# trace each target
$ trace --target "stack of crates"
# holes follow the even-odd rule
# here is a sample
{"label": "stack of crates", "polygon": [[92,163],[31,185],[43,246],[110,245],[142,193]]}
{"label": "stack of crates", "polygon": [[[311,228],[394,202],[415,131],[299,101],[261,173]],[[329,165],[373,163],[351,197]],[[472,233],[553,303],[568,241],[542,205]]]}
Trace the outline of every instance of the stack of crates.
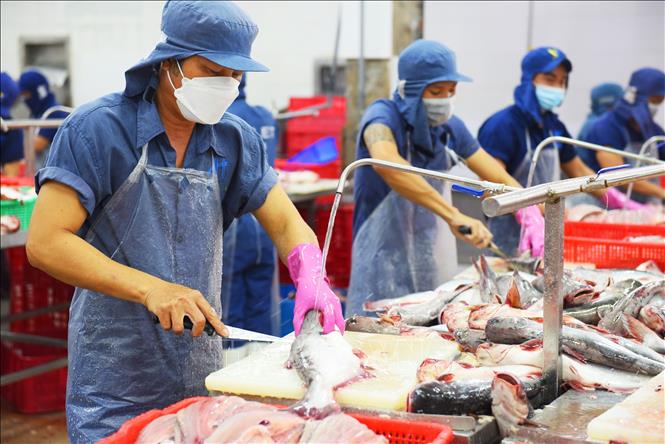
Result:
{"label": "stack of crates", "polygon": [[[6,249],[11,282],[10,293],[10,315],[46,307],[70,302],[73,294],[73,288],[56,280],[28,263],[24,246]],[[67,373],[67,368],[63,367],[25,379],[2,387],[1,396],[14,405],[17,410],[23,413],[40,413],[64,410]],[[1,368],[2,374],[11,373],[58,359],[67,357],[67,349],[52,346],[3,341],[1,345],[2,351]],[[63,339],[67,339],[68,308],[59,311],[12,322],[9,327],[12,332]]]}

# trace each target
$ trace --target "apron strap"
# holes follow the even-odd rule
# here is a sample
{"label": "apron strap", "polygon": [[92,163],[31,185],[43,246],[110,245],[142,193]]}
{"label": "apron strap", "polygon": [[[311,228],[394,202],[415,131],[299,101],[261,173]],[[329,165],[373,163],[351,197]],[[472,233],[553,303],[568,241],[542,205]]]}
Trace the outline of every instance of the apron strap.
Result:
{"label": "apron strap", "polygon": [[147,164],[148,152],[148,148],[149,142],[147,142],[142,148],[142,154],[138,162],[139,166],[143,167]]}

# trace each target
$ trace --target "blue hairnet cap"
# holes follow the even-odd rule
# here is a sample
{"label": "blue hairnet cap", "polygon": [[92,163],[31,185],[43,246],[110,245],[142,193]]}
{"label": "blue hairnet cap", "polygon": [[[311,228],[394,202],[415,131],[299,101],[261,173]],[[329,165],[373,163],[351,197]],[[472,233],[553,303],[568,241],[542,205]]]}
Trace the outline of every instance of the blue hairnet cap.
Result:
{"label": "blue hairnet cap", "polygon": [[638,96],[646,97],[655,96],[661,96],[665,95],[665,73],[659,69],[653,68],[642,68],[632,73],[630,78],[629,85],[635,88]]}
{"label": "blue hairnet cap", "polygon": [[435,41],[419,39],[415,41],[403,50],[399,57],[398,66],[398,75],[400,80],[404,80],[408,82],[427,82],[428,84],[443,81],[473,81],[470,77],[461,74],[457,71],[456,56],[454,52],[442,44]]}
{"label": "blue hairnet cap", "polygon": [[591,106],[593,114],[601,114],[610,109],[623,95],[624,91],[621,85],[614,83],[603,83],[598,85],[591,90]]}
{"label": "blue hairnet cap", "polygon": [[270,69],[250,57],[251,47],[258,33],[258,26],[238,6],[229,1],[176,1],[168,0],[163,8],[161,29],[166,38],[160,42],[148,57],[144,59],[125,73],[126,79],[125,95],[131,96],[142,93],[148,84],[152,75],[153,66],[165,60],[173,58],[181,59],[199,55],[221,66],[240,71],[249,71],[264,72]]}
{"label": "blue hairnet cap", "polygon": [[19,90],[18,86],[8,73],[4,72],[0,72],[0,112],[3,117],[9,117],[11,108],[15,102],[19,95]]}
{"label": "blue hairnet cap", "polygon": [[523,81],[531,81],[536,74],[551,72],[561,64],[567,72],[572,72],[572,64],[563,51],[554,47],[541,47],[529,51],[524,57],[521,64]]}

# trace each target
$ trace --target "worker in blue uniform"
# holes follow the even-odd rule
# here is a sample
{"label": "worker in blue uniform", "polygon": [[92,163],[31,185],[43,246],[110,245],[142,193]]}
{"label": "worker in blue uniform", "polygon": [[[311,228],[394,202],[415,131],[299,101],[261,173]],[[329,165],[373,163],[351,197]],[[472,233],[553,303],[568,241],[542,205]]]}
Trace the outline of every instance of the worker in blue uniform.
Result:
{"label": "worker in blue uniform", "polygon": [[[514,90],[515,103],[495,113],[484,122],[479,130],[478,139],[481,144],[522,186],[526,186],[534,152],[539,143],[550,136],[572,137],[553,109],[562,105],[566,94],[572,63],[560,49],[552,47],[540,47],[527,53],[521,63],[522,74],[520,83]],[[542,254],[544,241],[544,223],[540,208],[533,206],[520,210],[514,215],[505,215],[491,218],[488,224],[498,246],[510,255],[525,250]],[[577,155],[576,151],[571,145],[558,143],[547,145],[541,152],[534,171],[530,186],[560,180],[562,170],[569,178],[596,174]],[[604,191],[597,191],[593,193],[613,208],[629,207],[634,204],[615,188]]]}
{"label": "worker in blue uniform", "polygon": [[[364,313],[363,304],[368,301],[433,289],[455,274],[457,262],[455,236],[479,248],[487,247],[492,237],[481,221],[467,216],[451,205],[450,190],[441,183],[420,176],[385,168],[365,166],[358,169],[354,175],[355,208],[353,218],[352,266],[347,301],[347,315]],[[520,186],[478,144],[459,117],[453,114],[458,82],[469,82],[470,78],[458,72],[454,51],[435,41],[417,40],[400,53],[398,65],[399,84],[392,98],[377,100],[368,107],[360,123],[356,152],[356,159],[371,158],[444,172],[458,162],[463,162],[481,178],[514,186]],[[466,226],[471,229],[470,235],[459,229]]]}
{"label": "worker in blue uniform", "polygon": [[[252,214],[246,214],[236,220],[226,232],[224,240],[224,266],[222,290],[222,304],[225,308],[223,322],[233,326],[268,334],[278,333],[273,330],[273,317],[279,314],[278,300],[275,300],[275,255],[274,246],[267,233]],[[277,124],[270,111],[263,107],[250,105],[246,99],[246,74],[240,84],[238,96],[227,111],[241,118],[256,130],[265,146],[268,163],[274,167],[278,138]],[[231,345],[240,345],[234,341]]]}
{"label": "worker in blue uniform", "polygon": [[[24,156],[23,135],[23,131],[19,129],[10,130],[4,127],[0,129],[0,167],[3,176],[15,176],[19,175],[20,163]],[[11,109],[19,95],[19,87],[7,72],[0,72],[0,116],[4,120],[11,120]]]}
{"label": "worker in blue uniform", "polygon": [[[654,119],[665,98],[665,73],[661,70],[654,68],[641,68],[632,73],[627,87],[623,96],[614,107],[595,122],[584,139],[589,142],[611,147],[620,150],[633,153],[639,153],[643,144],[649,139],[654,136],[664,135],[663,127],[657,123]],[[634,162],[630,159],[611,153],[590,151],[582,154],[586,162],[593,168],[602,168]],[[650,200],[665,200],[665,190],[656,182],[642,181],[635,183],[633,195],[637,201],[646,202]],[[657,155],[661,160],[665,160],[665,144],[653,144],[652,155]]]}
{"label": "worker in blue uniform", "polygon": [[[18,84],[24,101],[30,110],[30,117],[36,119],[64,119],[70,114],[66,111],[57,109],[60,105],[56,99],[54,94],[51,90],[47,79],[39,70],[31,69],[21,73]],[[48,149],[57,131],[57,128],[39,128],[33,139],[33,144],[35,152],[35,170],[40,169],[44,164],[48,154]]]}
{"label": "worker in blue uniform", "polygon": [[[578,139],[584,140],[585,139],[592,124],[606,112],[611,109],[614,105],[623,95],[623,88],[621,85],[614,83],[603,83],[596,86],[592,89],[590,94],[591,106],[591,110],[578,134]],[[577,148],[578,154],[583,149]]]}
{"label": "worker in blue uniform", "polygon": [[[107,95],[75,109],[56,133],[46,165],[35,175],[38,194],[26,247],[30,263],[77,288],[71,304],[68,331],[68,377],[66,406],[69,437],[72,444],[96,442],[117,430],[127,420],[149,410],[164,407],[187,397],[208,394],[204,384],[205,377],[222,366],[223,348],[221,339],[202,334],[207,321],[222,337],[230,334],[220,319],[223,233],[236,217],[252,212],[269,234],[297,287],[293,322],[297,335],[308,310],[320,311],[324,334],[344,327],[340,301],[327,284],[321,265],[322,255],[315,236],[277,182],[277,173],[270,167],[262,139],[245,121],[226,112],[236,97],[243,72],[268,70],[249,54],[259,28],[233,1],[165,1],[161,29],[165,37],[147,57],[125,72],[125,91]],[[191,334],[184,334],[186,316],[193,325]]]}

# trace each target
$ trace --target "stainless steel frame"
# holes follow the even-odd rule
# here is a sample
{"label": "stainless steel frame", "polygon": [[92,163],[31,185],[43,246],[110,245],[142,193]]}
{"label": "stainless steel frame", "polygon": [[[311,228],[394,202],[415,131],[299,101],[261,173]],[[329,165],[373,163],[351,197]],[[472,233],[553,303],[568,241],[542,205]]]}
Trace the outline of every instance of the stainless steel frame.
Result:
{"label": "stainless steel frame", "polygon": [[562,293],[561,286],[563,275],[563,242],[564,220],[563,214],[565,197],[573,194],[611,187],[651,178],[665,176],[665,163],[643,167],[624,169],[583,177],[548,183],[529,188],[487,198],[482,204],[483,212],[490,217],[511,213],[523,207],[545,203],[545,269],[544,273],[545,283],[544,306],[544,368],[546,404],[552,401],[557,396],[561,378],[560,350],[561,344]]}
{"label": "stainless steel frame", "polygon": [[[653,136],[647,140],[642,146],[639,152],[639,156],[646,156],[646,152],[654,143],[661,142],[665,142],[665,136]],[[627,187],[626,196],[630,199],[633,189],[634,185],[635,184],[631,182]],[[638,159],[634,167],[639,167],[641,164],[641,159]],[[657,151],[654,157],[658,156]]]}

